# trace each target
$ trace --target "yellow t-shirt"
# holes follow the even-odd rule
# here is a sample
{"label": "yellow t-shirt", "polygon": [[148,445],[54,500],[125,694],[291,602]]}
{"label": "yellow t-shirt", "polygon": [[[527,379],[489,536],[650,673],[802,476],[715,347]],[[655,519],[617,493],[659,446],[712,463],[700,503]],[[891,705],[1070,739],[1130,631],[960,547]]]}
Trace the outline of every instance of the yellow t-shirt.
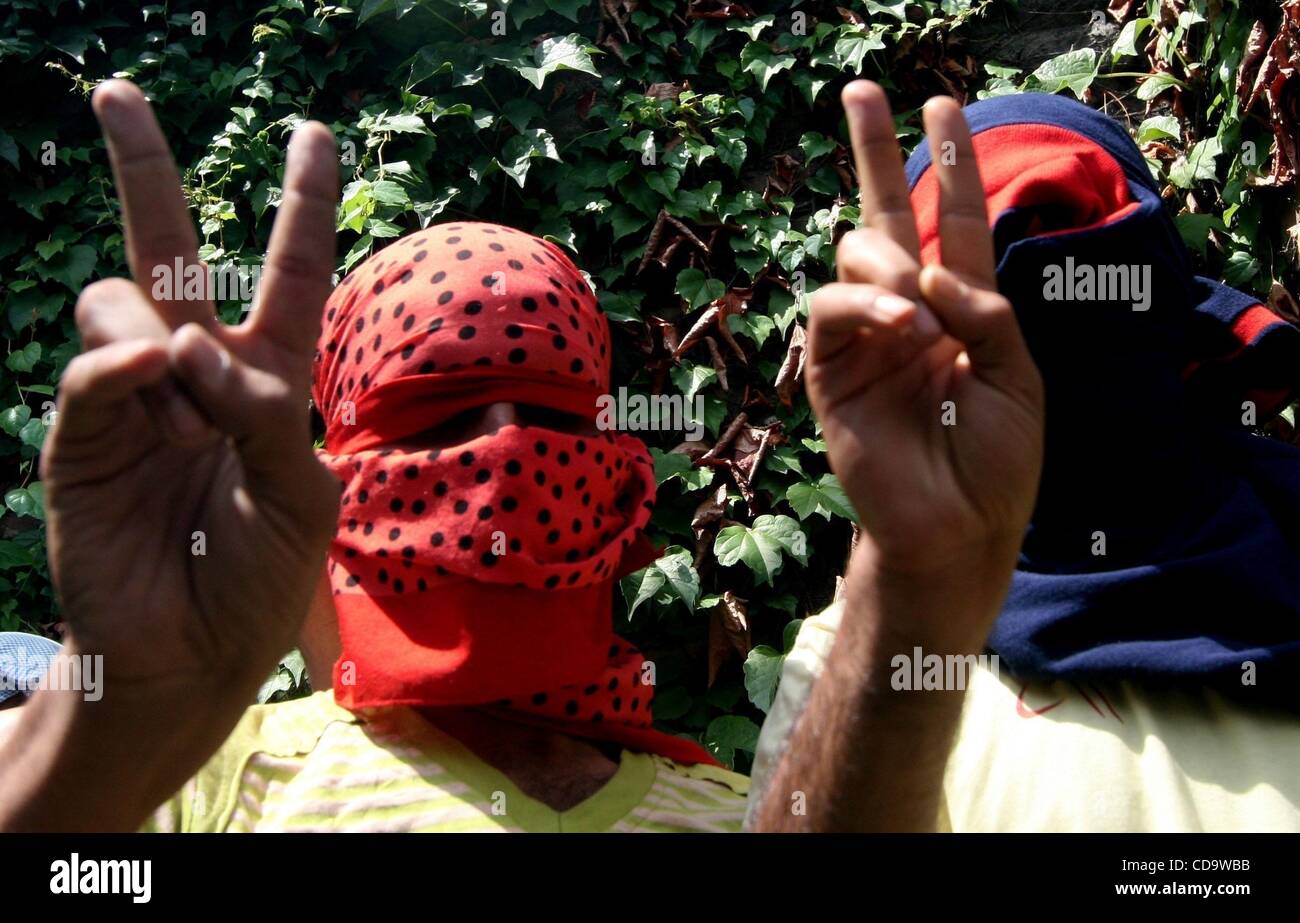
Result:
{"label": "yellow t-shirt", "polygon": [[173,832],[208,831],[650,832],[737,832],[743,819],[748,778],[711,766],[684,766],[660,757],[623,750],[618,770],[597,793],[571,809],[559,813],[520,791],[509,779],[406,707],[368,712],[364,718],[338,707],[327,690],[303,699],[250,708],[228,740],[197,775],[155,813],[143,830]]}
{"label": "yellow t-shirt", "polygon": [[[1156,692],[1127,682],[1089,683],[1025,683],[981,665],[968,680],[960,727],[945,772],[939,829],[961,832],[1041,831],[1048,832],[1300,832],[1300,716],[1285,711],[1245,706],[1208,689]],[[843,608],[839,604],[805,622],[784,666],[779,689],[761,733],[752,774],[752,803],[760,797],[834,640]]]}

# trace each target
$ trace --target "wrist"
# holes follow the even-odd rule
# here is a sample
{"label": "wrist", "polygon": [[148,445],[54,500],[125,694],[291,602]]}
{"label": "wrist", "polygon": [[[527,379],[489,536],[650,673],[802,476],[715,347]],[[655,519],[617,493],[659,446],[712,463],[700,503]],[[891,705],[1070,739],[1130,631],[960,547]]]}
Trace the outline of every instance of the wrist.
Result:
{"label": "wrist", "polygon": [[[200,677],[135,680],[115,678],[110,671],[94,688],[41,688],[24,707],[9,739],[0,742],[0,830],[135,830],[201,766],[223,741],[255,694],[256,684],[243,677],[229,677],[219,686]],[[74,641],[68,640],[60,654],[65,663],[86,662]]]}
{"label": "wrist", "polygon": [[1019,540],[991,540],[988,544],[959,549],[919,567],[913,558],[903,563],[884,553],[864,534],[851,560],[846,577],[849,612],[870,617],[877,657],[888,653],[911,653],[917,645],[928,653],[949,654],[977,653],[982,649],[1006,597],[1019,548]]}

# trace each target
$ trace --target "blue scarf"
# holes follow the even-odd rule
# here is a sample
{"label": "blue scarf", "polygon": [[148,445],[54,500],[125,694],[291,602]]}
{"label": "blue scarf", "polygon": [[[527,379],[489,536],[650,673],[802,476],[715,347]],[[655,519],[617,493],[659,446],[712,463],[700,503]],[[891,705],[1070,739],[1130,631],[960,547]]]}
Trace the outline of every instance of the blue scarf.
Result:
{"label": "blue scarf", "polygon": [[[1188,251],[1166,211],[1146,163],[1123,127],[1105,115],[1061,96],[1025,95],[992,98],[965,109],[985,184],[997,255],[999,288],[1011,301],[1046,388],[1046,454],[1040,491],[1007,600],[988,642],[1005,667],[1022,679],[1126,679],[1150,685],[1212,685],[1256,701],[1300,708],[1300,450],[1254,433],[1292,400],[1300,380],[1300,331],[1245,294],[1193,274]],[[938,259],[937,189],[927,145],[922,144],[906,164],[926,262]]]}

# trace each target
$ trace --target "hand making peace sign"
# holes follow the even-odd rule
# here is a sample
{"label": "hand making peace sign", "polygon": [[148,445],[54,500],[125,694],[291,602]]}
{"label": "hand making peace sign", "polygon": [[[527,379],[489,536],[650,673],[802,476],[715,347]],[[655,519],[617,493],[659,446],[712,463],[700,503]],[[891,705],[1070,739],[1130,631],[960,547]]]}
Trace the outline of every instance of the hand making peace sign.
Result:
{"label": "hand making peace sign", "polygon": [[49,557],[75,650],[103,655],[106,694],[186,682],[196,696],[221,684],[253,688],[290,646],[323,566],[325,550],[336,525],[338,484],[314,458],[309,432],[308,397],[313,349],[334,266],[337,165],[331,133],[313,121],[298,128],[289,144],[283,190],[252,317],[237,328],[221,325],[209,300],[153,301],[155,267],[197,264],[197,239],[168,146],[142,92],[128,82],[114,79],[96,89],[92,106],[103,128],[124,213],[127,252],[132,278],[99,281],[82,291],[75,312],[85,351],[67,366],[59,391],[59,416],[41,459],[48,500]]}
{"label": "hand making peace sign", "polygon": [[[967,124],[958,105],[948,98],[932,98],[924,109],[924,120],[940,190],[939,231],[943,265],[921,266],[918,236],[887,97],[879,85],[857,80],[842,93],[861,186],[863,227],[844,236],[837,253],[839,281],[817,291],[811,307],[808,390],[826,437],[830,462],[862,519],[869,550],[880,568],[916,575],[991,561],[1011,569],[1034,503],[1042,459],[1043,399],[1041,379],[1023,341],[1010,303],[998,293],[985,198]],[[948,159],[939,156],[945,142],[952,142]]]}

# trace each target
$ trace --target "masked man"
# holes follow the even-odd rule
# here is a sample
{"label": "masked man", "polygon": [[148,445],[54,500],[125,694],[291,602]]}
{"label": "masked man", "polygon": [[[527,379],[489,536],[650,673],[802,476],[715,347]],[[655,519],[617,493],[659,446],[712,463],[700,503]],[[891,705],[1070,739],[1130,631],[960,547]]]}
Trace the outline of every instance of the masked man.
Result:
{"label": "masked man", "polygon": [[[849,244],[847,270],[905,293],[913,266],[951,258],[953,225],[940,208],[962,158],[977,159],[985,197],[969,206],[968,230],[993,240],[980,274],[1010,300],[1047,391],[1045,457],[1037,501],[1012,572],[1003,557],[1005,600],[991,599],[984,611],[997,613],[984,655],[865,639],[858,625],[877,603],[874,593],[860,593],[803,625],[755,756],[753,822],[761,829],[821,829],[867,825],[878,812],[853,777],[864,761],[906,766],[907,751],[891,752],[854,731],[874,709],[938,728],[966,696],[932,818],[918,823],[959,831],[1300,831],[1300,451],[1252,432],[1292,401],[1300,381],[1300,332],[1245,295],[1192,273],[1190,257],[1140,153],[1120,124],[1064,97],[1036,95],[993,98],[964,110],[974,139],[971,151],[923,144],[901,173],[867,169],[868,198],[888,196],[916,226],[910,236],[875,235],[865,258]],[[887,110],[878,89],[853,87],[862,134],[884,138]],[[940,590],[912,597],[916,618],[943,620],[961,606]],[[889,520],[862,509],[867,538],[886,534]],[[971,409],[957,397],[952,429],[971,425]],[[855,663],[877,666],[875,685],[854,674]],[[810,381],[815,408],[825,417],[828,395]],[[820,740],[835,741],[828,759],[810,759]],[[920,754],[934,772],[933,755],[949,749],[938,745]],[[793,814],[799,791],[810,810]]]}

